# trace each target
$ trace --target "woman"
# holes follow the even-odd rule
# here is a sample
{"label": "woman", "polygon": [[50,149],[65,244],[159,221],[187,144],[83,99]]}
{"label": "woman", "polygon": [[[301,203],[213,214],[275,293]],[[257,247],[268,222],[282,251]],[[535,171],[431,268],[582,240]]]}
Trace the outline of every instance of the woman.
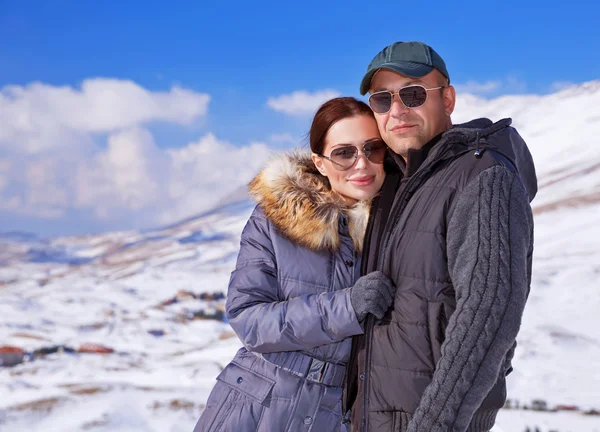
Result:
{"label": "woman", "polygon": [[259,203],[242,233],[241,245],[236,267],[231,276],[226,307],[230,324],[244,345],[219,376],[194,432],[221,431],[338,431],[343,429],[341,398],[345,366],[351,347],[351,336],[363,333],[361,323],[369,312],[381,318],[392,303],[393,285],[382,273],[376,272],[359,278],[361,247],[368,217],[369,202],[381,188],[385,176],[383,166],[386,150],[370,108],[356,99],[344,97],[331,100],[321,106],[314,117],[310,132],[311,155],[294,153],[274,159],[250,184],[250,191]]}

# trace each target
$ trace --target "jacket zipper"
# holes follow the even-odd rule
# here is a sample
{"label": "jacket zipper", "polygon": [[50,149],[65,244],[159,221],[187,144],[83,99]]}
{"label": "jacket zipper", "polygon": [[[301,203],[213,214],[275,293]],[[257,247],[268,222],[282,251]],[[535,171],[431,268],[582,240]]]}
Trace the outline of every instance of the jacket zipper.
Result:
{"label": "jacket zipper", "polygon": [[[343,423],[350,424],[350,411],[348,405],[350,373],[351,373],[353,359],[357,356],[358,347],[353,340],[349,360],[349,364],[347,365],[344,377],[344,386],[342,396],[342,403]],[[371,239],[371,235],[374,230],[373,225],[377,226],[381,213],[381,209],[377,206],[376,213],[371,215],[368,221],[366,230],[367,236],[363,241],[363,252],[367,244],[370,244]],[[361,265],[361,275],[366,273],[368,259],[362,258]],[[365,331],[366,329],[366,321],[365,323]],[[355,379],[359,379],[358,375]]]}
{"label": "jacket zipper", "polygon": [[[368,314],[366,319],[365,328],[365,364],[363,388],[363,401],[361,428],[362,432],[368,432],[368,417],[367,413],[370,376],[371,339],[373,327],[374,327],[374,317],[370,314]],[[414,178],[414,175],[404,186],[404,188],[395,204],[390,211],[390,215],[384,228],[382,239],[385,245],[380,253],[379,253],[376,265],[376,269],[381,271],[383,266],[383,259],[390,235],[386,238],[385,234],[396,216],[396,207],[401,206],[402,200],[411,182]]]}
{"label": "jacket zipper", "polygon": [[[367,413],[370,376],[371,339],[374,322],[374,317],[370,314],[366,317],[365,330],[365,366],[363,388],[363,401],[361,432],[368,432],[368,417]],[[382,237],[381,238],[384,242],[384,247],[379,253],[376,265],[377,270],[382,271],[383,265],[383,258],[385,255],[385,250],[389,241],[389,237],[385,235],[389,228],[392,226],[398,212],[396,211],[398,207],[402,207],[403,199],[412,182],[414,182],[415,176],[413,176],[405,185],[397,201],[392,206],[389,217],[384,228]]]}

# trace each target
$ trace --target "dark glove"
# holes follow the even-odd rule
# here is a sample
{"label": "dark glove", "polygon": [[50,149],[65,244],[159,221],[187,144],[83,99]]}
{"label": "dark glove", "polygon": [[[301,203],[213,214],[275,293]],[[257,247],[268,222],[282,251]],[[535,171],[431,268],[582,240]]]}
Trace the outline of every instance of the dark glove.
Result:
{"label": "dark glove", "polygon": [[351,303],[353,307],[359,322],[363,321],[369,312],[378,318],[376,319],[381,319],[392,304],[395,292],[395,287],[390,279],[383,273],[379,271],[375,271],[359,278],[351,289],[350,296]]}

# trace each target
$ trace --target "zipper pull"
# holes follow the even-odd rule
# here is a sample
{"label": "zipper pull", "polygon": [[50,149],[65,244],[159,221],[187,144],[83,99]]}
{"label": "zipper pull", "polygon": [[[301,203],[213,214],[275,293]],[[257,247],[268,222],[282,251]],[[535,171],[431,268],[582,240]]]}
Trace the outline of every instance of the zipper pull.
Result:
{"label": "zipper pull", "polygon": [[480,134],[480,132],[477,132],[476,137],[476,149],[474,155],[475,157],[479,159],[481,156],[481,152],[479,148]]}

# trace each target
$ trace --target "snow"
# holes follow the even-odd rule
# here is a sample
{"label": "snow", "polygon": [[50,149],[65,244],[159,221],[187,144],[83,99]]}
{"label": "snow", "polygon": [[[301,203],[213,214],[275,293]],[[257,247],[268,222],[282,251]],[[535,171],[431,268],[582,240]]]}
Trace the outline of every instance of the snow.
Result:
{"label": "snow", "polygon": [[[239,246],[239,236],[254,206],[248,201],[224,200],[223,206],[172,225],[145,232],[121,232],[44,240],[28,235],[0,235],[0,345],[15,345],[29,351],[60,344],[76,350],[84,343],[97,343],[115,350],[110,354],[57,352],[13,367],[0,368],[0,431],[191,431],[203,408],[216,376],[242,345],[222,319],[188,319],[195,313],[217,314],[224,309],[224,300],[201,300],[200,294],[225,293]],[[551,407],[560,404],[577,405],[583,410],[600,409],[600,297],[596,294],[600,271],[600,158],[595,143],[600,135],[600,80],[547,96],[506,96],[490,101],[466,95],[458,101],[455,123],[484,115],[496,120],[510,115],[531,149],[537,165],[540,189],[533,205],[536,224],[533,283],[518,340],[513,372],[508,378],[508,397],[526,405],[533,399],[545,399]],[[600,432],[600,417],[574,412],[541,412],[518,410],[501,410],[494,432],[521,432],[539,427],[541,432]]]}
{"label": "snow", "polygon": [[497,424],[492,430],[492,432],[525,432],[527,427],[529,427],[530,432],[536,432],[535,427],[539,428],[539,432],[600,432],[600,417],[596,416],[587,416],[579,413],[561,412],[541,412],[518,410],[501,410],[497,418]]}

